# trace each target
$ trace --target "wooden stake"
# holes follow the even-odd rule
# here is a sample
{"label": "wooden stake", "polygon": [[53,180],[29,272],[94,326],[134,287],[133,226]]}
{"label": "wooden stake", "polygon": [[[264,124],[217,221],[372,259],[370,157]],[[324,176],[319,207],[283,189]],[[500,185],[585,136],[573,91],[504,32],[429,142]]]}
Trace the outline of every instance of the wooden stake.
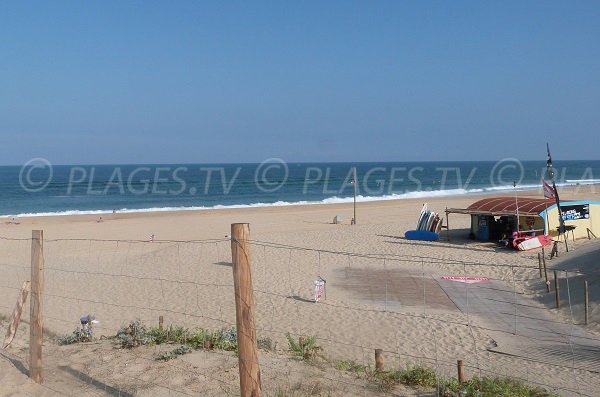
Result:
{"label": "wooden stake", "polygon": [[26,301],[28,294],[30,290],[30,282],[26,280],[23,284],[20,294],[14,309],[4,341],[3,348],[6,349],[10,344],[14,338],[19,325],[23,307]]}
{"label": "wooden stake", "polygon": [[42,383],[42,354],[43,332],[43,298],[42,300],[44,279],[43,270],[44,265],[43,250],[43,230],[33,230],[32,235],[31,258],[31,289],[30,312],[30,335],[29,358],[29,377],[37,383]]}
{"label": "wooden stake", "polygon": [[250,249],[249,240],[249,223],[236,223],[231,225],[231,244],[236,311],[236,324],[238,344],[239,360],[240,387],[241,397],[260,397],[262,393],[255,324],[253,311],[254,305],[252,285]]}
{"label": "wooden stake", "polygon": [[457,360],[458,379],[459,383],[461,383],[465,382],[466,378],[465,379],[465,374],[462,360]]}
{"label": "wooden stake", "polygon": [[548,276],[546,264],[546,261],[543,249],[542,250],[542,261],[544,273],[545,280],[547,292],[549,293],[550,291],[550,282]]}
{"label": "wooden stake", "polygon": [[556,304],[556,308],[560,308],[560,287],[559,282],[558,275],[557,271],[554,271],[554,282],[555,286]]}
{"label": "wooden stake", "polygon": [[588,281],[584,281],[584,321],[585,325],[588,325],[589,317],[589,292]]}
{"label": "wooden stake", "polygon": [[375,366],[376,370],[381,371],[383,371],[384,367],[384,359],[383,350],[381,349],[375,349]]}
{"label": "wooden stake", "polygon": [[450,236],[449,219],[449,213],[447,207],[446,208],[446,231],[447,231],[446,235],[447,237],[447,241],[450,241]]}
{"label": "wooden stake", "polygon": [[163,315],[160,315],[159,318],[159,330],[163,330],[164,319]]}
{"label": "wooden stake", "polygon": [[538,258],[538,262],[540,278],[544,277],[543,276],[542,271],[542,263],[541,256],[542,256],[540,252],[537,253]]}

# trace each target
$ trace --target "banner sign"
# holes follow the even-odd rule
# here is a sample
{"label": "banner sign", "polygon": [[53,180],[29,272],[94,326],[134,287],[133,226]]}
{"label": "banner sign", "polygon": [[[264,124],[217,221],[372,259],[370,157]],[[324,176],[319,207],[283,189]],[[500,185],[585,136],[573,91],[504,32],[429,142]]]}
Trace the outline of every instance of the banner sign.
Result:
{"label": "banner sign", "polygon": [[445,280],[448,280],[461,282],[469,284],[481,282],[492,281],[488,278],[484,277],[475,277],[453,276],[442,276],[441,278]]}
{"label": "banner sign", "polygon": [[565,221],[577,220],[582,219],[589,219],[589,204],[584,204],[582,205],[561,205],[561,209],[562,219]]}
{"label": "banner sign", "polygon": [[320,277],[315,280],[314,285],[315,283],[315,288],[314,301],[317,303],[321,301],[325,296],[325,290],[326,280],[325,280]]}

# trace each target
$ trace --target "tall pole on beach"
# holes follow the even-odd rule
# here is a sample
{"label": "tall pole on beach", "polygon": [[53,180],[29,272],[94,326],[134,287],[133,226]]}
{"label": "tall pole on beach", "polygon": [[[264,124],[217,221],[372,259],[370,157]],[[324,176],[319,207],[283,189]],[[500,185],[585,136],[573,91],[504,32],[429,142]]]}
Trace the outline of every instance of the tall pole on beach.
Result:
{"label": "tall pole on beach", "polygon": [[353,167],[353,179],[354,191],[353,210],[353,224],[356,224],[356,204],[357,186],[357,182],[356,167]]}
{"label": "tall pole on beach", "polygon": [[546,224],[545,226],[546,232],[543,234],[548,235],[550,234],[550,224],[548,216],[548,206],[546,201],[545,206],[545,216]]}
{"label": "tall pole on beach", "polygon": [[[560,201],[555,182],[555,173],[553,169],[552,161],[548,142],[547,144],[547,173],[550,178],[552,183],[552,187],[554,191],[554,196],[556,203],[558,211],[559,221],[559,236],[566,233],[565,225],[560,205]],[[565,246],[568,253],[568,245],[567,240],[565,235]]]}
{"label": "tall pole on beach", "polygon": [[519,223],[519,211],[517,194],[516,185],[516,181],[513,181],[513,185],[515,197],[516,210],[517,224],[517,233],[520,232]]}

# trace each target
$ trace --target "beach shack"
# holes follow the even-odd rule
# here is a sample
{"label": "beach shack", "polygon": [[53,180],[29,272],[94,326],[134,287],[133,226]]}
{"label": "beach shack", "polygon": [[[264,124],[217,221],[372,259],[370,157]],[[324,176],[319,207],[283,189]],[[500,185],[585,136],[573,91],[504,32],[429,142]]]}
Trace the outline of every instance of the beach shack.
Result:
{"label": "beach shack", "polygon": [[[553,199],[518,197],[488,197],[480,200],[463,209],[457,208],[446,208],[446,224],[449,230],[450,226],[449,215],[453,213],[470,215],[471,223],[469,236],[474,239],[484,241],[498,241],[505,232],[509,236],[515,229],[532,235],[547,234],[558,236],[559,221],[557,205]],[[561,203],[561,209],[567,232],[567,237],[575,239],[595,235],[600,235],[600,202],[594,201],[567,201]]]}

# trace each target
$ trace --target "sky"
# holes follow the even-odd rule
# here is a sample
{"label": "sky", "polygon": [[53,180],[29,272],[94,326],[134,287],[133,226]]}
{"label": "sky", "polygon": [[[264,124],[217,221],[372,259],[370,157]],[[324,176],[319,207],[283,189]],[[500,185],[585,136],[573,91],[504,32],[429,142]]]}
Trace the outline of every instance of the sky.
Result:
{"label": "sky", "polygon": [[274,157],[290,161],[387,161],[494,160],[510,157],[526,160],[545,159],[545,142],[549,142],[555,159],[599,159],[600,97],[600,1],[258,1],[254,2],[208,1],[4,1],[0,5],[0,165],[19,165],[34,157],[44,157],[54,164],[259,162]]}

